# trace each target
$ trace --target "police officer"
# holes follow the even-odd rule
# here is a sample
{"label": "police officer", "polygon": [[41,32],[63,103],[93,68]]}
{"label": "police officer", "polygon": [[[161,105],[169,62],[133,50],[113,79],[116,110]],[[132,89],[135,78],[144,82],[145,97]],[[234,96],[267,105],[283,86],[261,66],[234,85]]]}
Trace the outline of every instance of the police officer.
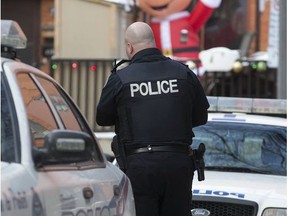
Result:
{"label": "police officer", "polygon": [[188,147],[191,143],[193,133],[191,128],[206,123],[209,104],[199,81],[195,74],[184,65],[165,56],[156,48],[153,34],[149,25],[143,22],[135,22],[128,27],[125,34],[126,54],[131,61],[128,66],[111,74],[103,89],[97,109],[96,122],[102,126],[115,125],[115,131],[118,137],[118,142],[125,146],[127,161],[126,173],[131,182],[135,200],[137,216],[184,216],[191,215],[190,208],[192,196],[191,192],[194,169],[191,159],[188,155]]}

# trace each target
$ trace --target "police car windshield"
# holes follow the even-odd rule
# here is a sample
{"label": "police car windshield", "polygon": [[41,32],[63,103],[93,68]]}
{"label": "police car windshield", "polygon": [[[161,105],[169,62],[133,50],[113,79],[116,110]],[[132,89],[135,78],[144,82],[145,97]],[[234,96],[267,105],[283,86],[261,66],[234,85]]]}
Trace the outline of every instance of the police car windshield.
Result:
{"label": "police car windshield", "polygon": [[206,144],[206,151],[204,156],[206,168],[210,169],[222,171],[267,173],[277,175],[286,175],[287,148],[286,145],[286,128],[273,126],[237,123],[210,122],[205,125],[197,127],[194,130],[195,135],[192,146],[196,146],[202,142]]}

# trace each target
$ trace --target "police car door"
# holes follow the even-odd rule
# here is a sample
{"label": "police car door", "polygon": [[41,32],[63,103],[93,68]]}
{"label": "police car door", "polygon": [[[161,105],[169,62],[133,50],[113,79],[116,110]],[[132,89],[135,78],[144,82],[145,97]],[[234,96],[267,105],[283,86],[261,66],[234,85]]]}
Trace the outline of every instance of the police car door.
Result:
{"label": "police car door", "polygon": [[[20,134],[21,151],[20,156],[22,165],[12,171],[18,172],[14,176],[13,181],[5,183],[8,189],[4,192],[6,196],[2,210],[9,215],[54,215],[86,215],[87,207],[96,201],[90,197],[88,193],[92,191],[90,178],[96,177],[92,175],[87,175],[88,170],[95,171],[95,167],[101,167],[105,166],[103,159],[98,154],[98,161],[90,162],[88,160],[86,166],[78,166],[72,163],[67,164],[64,159],[57,159],[52,155],[45,155],[52,157],[53,164],[46,166],[41,165],[41,160],[43,161],[41,154],[35,154],[35,152],[45,152],[50,147],[45,145],[45,136],[54,130],[61,129],[65,129],[76,130],[82,127],[76,120],[73,112],[69,110],[69,106],[60,99],[56,93],[54,98],[48,96],[41,83],[46,81],[52,83],[48,76],[43,76],[32,68],[21,65],[6,68],[14,69],[16,80],[13,79],[14,76],[10,76],[11,86],[19,85],[19,88],[13,88],[11,92],[14,98],[17,115]],[[65,111],[61,120],[56,109]],[[71,123],[73,128],[64,125],[65,123],[64,118]],[[91,200],[85,200],[83,189],[86,189],[86,196]],[[35,161],[40,161],[40,163],[36,163]],[[21,94],[22,98],[18,99]]]}
{"label": "police car door", "polygon": [[[36,74],[32,76],[39,87],[41,88],[49,105],[54,112],[55,119],[58,118],[60,119],[59,127],[69,130],[80,132],[84,132],[89,136],[92,143],[92,148],[88,150],[88,155],[84,155],[84,158],[80,158],[81,162],[78,163],[76,158],[81,154],[77,152],[74,161],[72,158],[72,163],[67,163],[63,157],[58,158],[59,163],[44,167],[43,171],[48,171],[46,175],[43,175],[43,182],[49,178],[54,183],[57,188],[58,192],[56,196],[57,203],[51,203],[50,200],[56,194],[51,194],[51,198],[45,192],[45,201],[49,199],[49,207],[46,202],[47,212],[52,212],[48,215],[58,214],[70,216],[77,215],[77,216],[96,215],[113,215],[116,211],[116,207],[114,191],[120,181],[111,170],[107,168],[102,154],[98,146],[93,133],[80,113],[69,97],[65,93],[62,88],[53,81]],[[73,151],[78,147],[74,144]],[[54,212],[50,210],[57,206]]]}

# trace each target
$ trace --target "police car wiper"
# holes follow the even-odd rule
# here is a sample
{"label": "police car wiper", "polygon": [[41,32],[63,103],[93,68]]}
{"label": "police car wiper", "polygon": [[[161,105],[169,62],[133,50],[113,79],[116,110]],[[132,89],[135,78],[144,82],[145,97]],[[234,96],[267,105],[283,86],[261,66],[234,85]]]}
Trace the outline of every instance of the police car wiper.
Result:
{"label": "police car wiper", "polygon": [[260,169],[256,169],[244,167],[233,167],[217,166],[207,166],[206,165],[205,170],[220,171],[237,172],[253,173],[268,174],[272,174],[272,172],[270,171]]}

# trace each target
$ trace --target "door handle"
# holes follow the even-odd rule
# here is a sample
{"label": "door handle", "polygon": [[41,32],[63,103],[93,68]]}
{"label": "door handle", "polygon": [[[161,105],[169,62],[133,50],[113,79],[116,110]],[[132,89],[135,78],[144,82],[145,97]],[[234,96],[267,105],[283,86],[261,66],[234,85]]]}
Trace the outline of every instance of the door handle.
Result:
{"label": "door handle", "polygon": [[82,191],[83,193],[83,197],[86,199],[91,199],[92,198],[94,194],[92,189],[90,187],[86,187],[82,189],[84,190]]}
{"label": "door handle", "polygon": [[115,196],[119,196],[121,194],[121,190],[119,186],[118,185],[114,185],[113,188],[113,192]]}

